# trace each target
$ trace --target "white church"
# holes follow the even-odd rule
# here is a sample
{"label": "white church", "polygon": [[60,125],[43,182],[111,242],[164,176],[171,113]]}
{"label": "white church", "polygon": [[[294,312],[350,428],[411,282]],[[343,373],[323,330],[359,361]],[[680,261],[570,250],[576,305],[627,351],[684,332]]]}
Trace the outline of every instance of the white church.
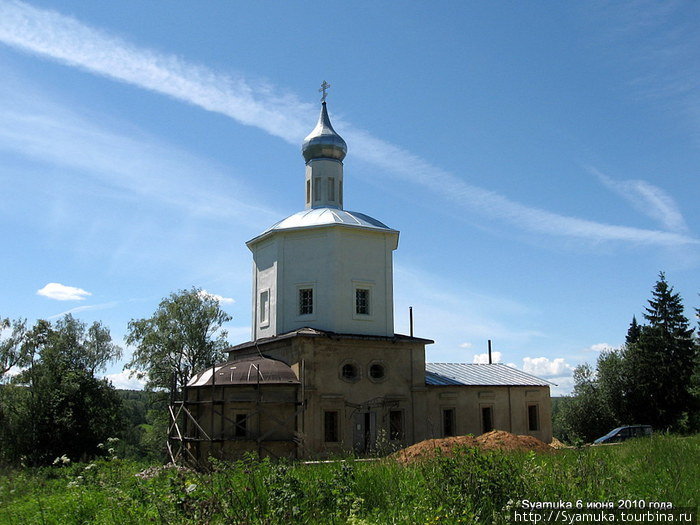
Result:
{"label": "white church", "polygon": [[476,435],[495,429],[533,436],[550,443],[552,436],[549,382],[502,364],[425,363],[425,346],[434,341],[394,333],[393,274],[393,252],[397,249],[400,232],[362,213],[345,210],[343,161],[349,149],[331,124],[325,99],[328,85],[324,82],[319,121],[301,145],[306,168],[303,181],[304,209],[280,221],[246,243],[253,256],[252,339],[229,349],[229,360],[191,377],[177,415],[180,423],[170,435],[181,453],[203,462],[209,456],[232,459],[250,451],[277,457],[310,458],[350,453],[365,454],[384,446],[399,448],[427,439],[466,434]]}

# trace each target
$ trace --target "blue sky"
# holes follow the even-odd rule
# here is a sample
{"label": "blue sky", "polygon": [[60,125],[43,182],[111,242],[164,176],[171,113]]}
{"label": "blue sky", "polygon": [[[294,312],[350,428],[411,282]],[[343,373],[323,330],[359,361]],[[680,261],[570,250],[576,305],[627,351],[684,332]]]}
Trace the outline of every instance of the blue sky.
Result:
{"label": "blue sky", "polygon": [[[304,166],[299,144],[318,119],[318,85],[325,79],[332,84],[328,99],[331,118],[350,148],[345,163],[345,207],[371,215],[402,232],[395,258],[395,331],[408,333],[408,306],[414,306],[416,335],[436,340],[426,355],[430,361],[473,362],[491,339],[502,360],[558,383],[557,394],[570,390],[572,369],[581,362],[594,362],[601,348],[620,346],[633,314],[639,318],[660,270],[685,300],[689,318],[699,303],[700,199],[700,4],[676,2],[487,3],[301,2],[0,2],[0,219],[3,253],[0,263],[0,316],[55,319],[67,311],[87,322],[102,320],[120,343],[130,319],[149,316],[168,293],[196,285],[223,298],[222,307],[234,317],[227,327],[232,344],[249,338],[251,257],[244,243],[278,220],[303,208]],[[117,387],[130,385],[119,362],[107,371]]]}

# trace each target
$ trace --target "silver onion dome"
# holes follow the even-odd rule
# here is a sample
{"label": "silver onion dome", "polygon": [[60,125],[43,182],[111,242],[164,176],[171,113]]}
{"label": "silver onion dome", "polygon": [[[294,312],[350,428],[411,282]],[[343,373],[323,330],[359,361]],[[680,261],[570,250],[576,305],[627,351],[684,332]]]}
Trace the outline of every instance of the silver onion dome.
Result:
{"label": "silver onion dome", "polygon": [[344,140],[333,128],[330,121],[326,107],[326,103],[324,100],[318,122],[316,126],[313,130],[305,139],[302,146],[302,153],[306,162],[311,160],[320,158],[333,159],[340,161],[344,159],[347,153],[347,146]]}

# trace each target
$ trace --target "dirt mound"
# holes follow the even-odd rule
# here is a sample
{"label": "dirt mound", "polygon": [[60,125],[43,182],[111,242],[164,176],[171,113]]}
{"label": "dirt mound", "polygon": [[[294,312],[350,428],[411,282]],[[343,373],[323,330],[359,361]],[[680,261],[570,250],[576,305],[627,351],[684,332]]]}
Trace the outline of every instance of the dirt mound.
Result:
{"label": "dirt mound", "polygon": [[532,436],[522,435],[515,435],[505,431],[499,430],[493,430],[493,431],[480,435],[476,439],[479,444],[480,448],[487,450],[505,450],[532,451],[546,453],[553,451],[551,446]]}
{"label": "dirt mound", "polygon": [[558,449],[571,448],[571,447],[563,443],[555,437],[553,437],[550,446],[556,449]]}
{"label": "dirt mound", "polygon": [[433,457],[439,454],[452,455],[456,447],[478,448],[484,450],[500,450],[533,451],[540,453],[549,453],[554,450],[551,446],[531,436],[515,435],[505,431],[495,430],[476,437],[470,435],[444,438],[440,439],[429,439],[415,444],[394,453],[389,456],[403,463],[408,463]]}

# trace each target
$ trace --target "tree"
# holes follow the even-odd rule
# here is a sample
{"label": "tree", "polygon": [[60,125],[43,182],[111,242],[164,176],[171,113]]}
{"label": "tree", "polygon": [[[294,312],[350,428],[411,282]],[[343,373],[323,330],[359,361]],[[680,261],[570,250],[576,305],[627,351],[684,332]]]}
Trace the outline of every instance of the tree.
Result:
{"label": "tree", "polygon": [[[562,406],[559,425],[563,432],[560,438],[570,442],[579,441],[589,442],[603,435],[616,426],[617,422],[615,417],[606,401],[606,389],[601,383],[596,370],[588,364],[583,364],[576,367],[573,374],[575,386],[572,397]],[[606,358],[601,355],[598,362]]]}
{"label": "tree", "polygon": [[158,388],[170,391],[182,389],[186,384],[191,373],[208,367],[224,358],[224,351],[227,346],[227,332],[221,328],[224,323],[230,321],[232,317],[220,309],[218,300],[196,288],[181,290],[162,300],[153,316],[148,319],[130,320],[125,342],[136,347],[131,360],[125,367],[132,370],[132,375],[147,379],[146,387],[150,389]]}
{"label": "tree", "polygon": [[694,408],[695,400],[691,390],[692,380],[697,361],[697,347],[693,339],[693,330],[685,316],[681,297],[667,282],[665,276],[661,271],[644,316],[650,324],[642,326],[637,340],[626,347],[627,398],[628,415],[634,422],[651,424],[658,428],[668,428],[682,430]]}
{"label": "tree", "polygon": [[633,316],[633,318],[627,333],[626,338],[626,344],[632,344],[637,342],[641,333],[641,328],[636,319],[636,316]]}
{"label": "tree", "polygon": [[97,454],[99,443],[121,431],[120,416],[121,401],[109,382],[95,377],[95,370],[103,369],[109,361],[116,359],[121,355],[121,349],[112,343],[108,330],[97,322],[88,327],[68,314],[54,325],[46,321],[39,320],[32,329],[24,333],[25,368],[13,378],[13,384],[2,388],[11,402],[5,402],[0,412],[3,430],[0,434],[0,459],[11,461],[23,456],[32,464],[45,464],[64,454],[73,459],[79,459]]}
{"label": "tree", "polygon": [[10,335],[0,341],[0,380],[4,379],[5,374],[9,372],[14,366],[20,368],[27,365],[29,358],[29,345],[27,345],[28,335],[26,327],[26,320],[14,320],[12,321],[8,318],[0,318],[0,333],[6,330],[10,331]]}

